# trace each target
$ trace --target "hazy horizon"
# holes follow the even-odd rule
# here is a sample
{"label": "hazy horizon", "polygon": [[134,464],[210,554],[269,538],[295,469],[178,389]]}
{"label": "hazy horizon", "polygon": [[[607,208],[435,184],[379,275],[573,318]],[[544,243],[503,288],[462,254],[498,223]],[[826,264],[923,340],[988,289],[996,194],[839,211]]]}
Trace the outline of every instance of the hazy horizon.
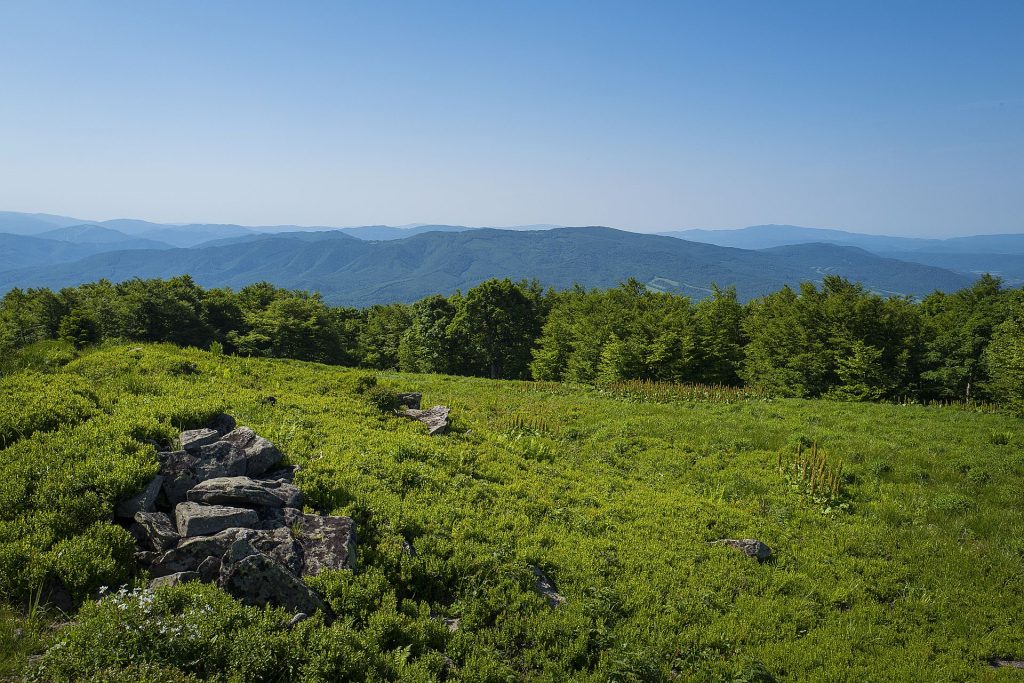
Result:
{"label": "hazy horizon", "polygon": [[1024,4],[1014,3],[728,5],[658,2],[639,5],[528,2],[505,6],[457,2],[348,5],[313,3],[287,8],[245,3],[146,5],[119,2],[10,2],[0,7],[0,75],[5,85],[0,117],[0,207],[101,220],[128,217],[163,223],[332,226],[403,225],[420,222],[475,226],[602,225],[640,232],[732,228],[771,223],[914,237],[1020,233],[1024,224],[1024,44],[1019,40]]}

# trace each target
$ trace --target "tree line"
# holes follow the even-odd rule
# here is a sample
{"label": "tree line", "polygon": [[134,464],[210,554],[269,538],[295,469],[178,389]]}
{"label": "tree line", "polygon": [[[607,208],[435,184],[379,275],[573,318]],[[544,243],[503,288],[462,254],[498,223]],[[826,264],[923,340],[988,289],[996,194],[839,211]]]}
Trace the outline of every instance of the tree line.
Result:
{"label": "tree line", "polygon": [[544,290],[537,282],[490,280],[452,296],[431,295],[413,304],[376,305],[363,309],[328,306],[318,295],[257,283],[238,289],[200,287],[190,277],[91,283],[54,292],[48,289],[12,289],[0,301],[0,354],[43,340],[60,338],[80,347],[111,339],[175,343],[240,355],[288,358],[371,368],[503,378],[598,383],[639,380],[752,386],[780,396],[823,397],[857,400],[997,400],[1024,409],[1024,290],[1005,288],[999,279],[985,275],[971,287],[952,293],[934,293],[922,299],[880,296],[842,278],[828,275],[819,286],[807,282],[742,304],[733,289],[713,287],[709,296],[696,302],[680,295],[652,292],[636,280],[608,290]]}

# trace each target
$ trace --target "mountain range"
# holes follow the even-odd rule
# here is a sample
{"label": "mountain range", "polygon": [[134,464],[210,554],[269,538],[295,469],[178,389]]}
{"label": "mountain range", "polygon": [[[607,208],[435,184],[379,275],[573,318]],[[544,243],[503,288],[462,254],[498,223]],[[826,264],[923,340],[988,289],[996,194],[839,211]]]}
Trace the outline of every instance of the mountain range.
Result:
{"label": "mountain range", "polygon": [[63,216],[0,212],[0,293],[14,287],[48,286],[55,289],[103,278],[118,281],[135,277],[167,277],[188,272],[202,285],[239,287],[263,279],[285,287],[319,291],[330,303],[359,306],[394,301],[413,301],[429,294],[464,290],[490,277],[533,278],[550,287],[609,287],[634,277],[657,291],[674,291],[697,298],[707,295],[711,284],[734,285],[744,300],[804,281],[819,281],[827,274],[843,275],[879,293],[921,296],[935,290],[948,291],[969,285],[981,271],[999,273],[1011,284],[1024,283],[1024,235],[989,235],[941,240],[880,236],[793,226],[758,226],[736,230],[689,230],[653,235],[596,227],[570,228],[545,225],[500,229],[428,224],[397,227],[380,225],[343,228],[217,224],[170,225],[130,219],[90,222]]}

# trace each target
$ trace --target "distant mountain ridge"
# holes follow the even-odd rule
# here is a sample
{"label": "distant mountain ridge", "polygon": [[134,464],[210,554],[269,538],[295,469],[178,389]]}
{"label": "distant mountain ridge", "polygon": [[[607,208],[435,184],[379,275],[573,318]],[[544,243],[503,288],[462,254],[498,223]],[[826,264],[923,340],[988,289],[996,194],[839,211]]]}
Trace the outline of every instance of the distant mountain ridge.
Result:
{"label": "distant mountain ridge", "polygon": [[368,241],[355,239],[343,232],[300,233],[232,238],[220,243],[186,249],[146,250],[97,254],[72,263],[0,272],[0,291],[17,286],[45,286],[56,288],[105,278],[116,281],[137,277],[168,277],[188,272],[202,285],[240,287],[263,279],[284,287],[319,291],[331,303],[360,306],[394,301],[411,302],[433,293],[447,294],[493,277],[536,278],[544,285],[561,289],[578,284],[588,287],[612,287],[632,277],[663,291],[676,291],[696,297],[705,296],[711,284],[734,285],[745,299],[829,274],[845,275],[879,292],[924,295],[935,289],[952,290],[969,285],[972,279],[943,269],[885,259],[862,250],[825,244],[760,251],[738,249],[598,227],[528,231],[481,229],[453,232],[427,232],[400,240]]}

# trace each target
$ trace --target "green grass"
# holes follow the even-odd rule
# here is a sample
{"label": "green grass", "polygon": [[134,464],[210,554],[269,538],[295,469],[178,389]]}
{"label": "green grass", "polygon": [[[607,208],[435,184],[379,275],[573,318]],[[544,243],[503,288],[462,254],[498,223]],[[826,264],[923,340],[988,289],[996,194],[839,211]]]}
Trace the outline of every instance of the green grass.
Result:
{"label": "green grass", "polygon": [[[292,361],[241,359],[166,346],[106,346],[55,369],[25,371],[2,380],[8,445],[0,454],[0,587],[13,609],[0,614],[0,657],[12,652],[6,675],[49,647],[42,675],[59,680],[193,676],[218,680],[730,680],[1018,680],[1021,673],[987,666],[989,659],[1024,659],[1024,421],[1007,415],[953,408],[750,398],[715,392],[613,391],[559,385],[381,372],[379,382],[394,389],[423,391],[425,405],[448,404],[455,418],[453,433],[430,439],[421,425],[382,414],[362,395],[365,373]],[[360,537],[358,574],[332,573],[313,580],[343,618],[328,628],[316,618],[291,632],[273,629],[286,615],[240,607],[211,587],[190,585],[158,593],[153,604],[119,609],[111,598],[87,603],[73,624],[54,631],[20,628],[34,589],[60,578],[80,599],[131,580],[123,536],[106,522],[115,501],[139,488],[156,469],[155,451],[145,440],[164,440],[224,408],[280,446],[289,461],[304,466],[297,479],[311,509],[354,516]],[[842,483],[824,497],[800,468],[797,450],[813,444]],[[711,540],[757,537],[775,549],[775,560],[761,565]],[[550,576],[567,601],[554,611],[532,591],[531,564]],[[208,656],[197,658],[194,641],[160,634],[154,625],[196,624]],[[29,396],[53,396],[61,411],[57,420]],[[460,618],[460,630],[450,634],[440,618]],[[44,618],[64,620],[50,608]]]}

